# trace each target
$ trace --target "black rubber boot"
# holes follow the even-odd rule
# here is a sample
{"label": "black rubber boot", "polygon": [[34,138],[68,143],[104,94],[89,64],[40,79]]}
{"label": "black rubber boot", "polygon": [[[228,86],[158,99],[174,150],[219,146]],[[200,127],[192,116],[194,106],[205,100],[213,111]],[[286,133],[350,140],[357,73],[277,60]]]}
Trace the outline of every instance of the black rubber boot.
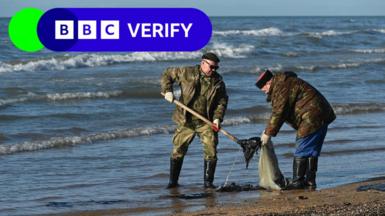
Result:
{"label": "black rubber boot", "polygon": [[210,160],[206,161],[205,159],[204,164],[204,187],[207,188],[216,188],[213,184],[215,172],[217,161],[218,160]]}
{"label": "black rubber boot", "polygon": [[301,157],[294,157],[293,164],[293,177],[292,182],[288,185],[287,189],[304,189],[305,187],[305,175],[307,168],[307,158]]}
{"label": "black rubber boot", "polygon": [[179,159],[174,159],[170,158],[170,176],[169,183],[167,187],[168,188],[174,188],[179,186],[178,182],[179,176],[182,166],[183,162],[183,158]]}
{"label": "black rubber boot", "polygon": [[311,157],[307,158],[307,164],[306,181],[306,186],[309,188],[307,189],[315,190],[316,188],[316,175],[318,164],[318,157]]}

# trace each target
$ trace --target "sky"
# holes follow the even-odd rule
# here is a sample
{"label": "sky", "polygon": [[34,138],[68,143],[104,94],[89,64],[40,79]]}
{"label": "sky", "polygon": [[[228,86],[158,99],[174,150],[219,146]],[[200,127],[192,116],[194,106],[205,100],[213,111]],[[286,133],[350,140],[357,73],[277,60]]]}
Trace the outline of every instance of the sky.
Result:
{"label": "sky", "polygon": [[32,7],[44,10],[59,7],[192,7],[200,9],[210,16],[385,16],[385,0],[262,0],[172,0],[0,0],[0,17],[9,17],[19,10],[26,7]]}

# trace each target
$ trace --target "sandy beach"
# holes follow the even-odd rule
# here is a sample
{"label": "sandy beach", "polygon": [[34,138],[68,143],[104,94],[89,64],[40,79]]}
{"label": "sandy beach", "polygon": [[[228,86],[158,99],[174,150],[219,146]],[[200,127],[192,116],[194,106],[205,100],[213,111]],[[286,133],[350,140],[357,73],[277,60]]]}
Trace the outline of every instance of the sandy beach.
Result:
{"label": "sandy beach", "polygon": [[[176,214],[179,215],[192,215],[196,216],[211,215],[385,215],[385,178],[376,178],[364,182],[354,183],[334,188],[314,191],[299,190],[270,192],[265,192],[261,193],[261,198],[256,200],[250,200],[244,203],[225,206],[218,206],[201,211],[192,213]],[[363,187],[364,191],[357,191],[358,187],[367,186],[367,188]],[[373,189],[373,185],[378,187],[382,190]]]}
{"label": "sandy beach", "polygon": [[231,215],[385,215],[385,177],[381,177],[361,182],[348,184],[334,188],[313,191],[301,190],[279,191],[262,191],[260,198],[245,201],[241,203],[235,203],[211,207],[200,211],[187,212],[170,214],[164,212],[173,212],[173,209],[151,209],[153,210],[139,208],[135,209],[115,209],[95,211],[86,211],[61,214],[57,214],[57,216],[100,216],[145,215],[165,215],[186,216]]}

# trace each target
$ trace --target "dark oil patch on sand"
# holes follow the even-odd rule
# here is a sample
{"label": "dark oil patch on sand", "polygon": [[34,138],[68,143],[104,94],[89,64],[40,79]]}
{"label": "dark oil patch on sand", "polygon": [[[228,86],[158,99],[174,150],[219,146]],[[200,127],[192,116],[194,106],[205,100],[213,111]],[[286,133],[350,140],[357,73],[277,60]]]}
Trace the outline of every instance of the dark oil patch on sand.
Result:
{"label": "dark oil patch on sand", "polygon": [[50,207],[68,207],[81,206],[96,205],[94,204],[103,205],[109,205],[113,204],[129,202],[126,200],[103,200],[99,201],[93,200],[89,200],[89,201],[71,202],[50,202],[45,206]]}
{"label": "dark oil patch on sand", "polygon": [[380,183],[378,184],[372,184],[360,186],[357,189],[357,191],[365,191],[372,190],[383,191],[384,193],[385,189],[385,183]]}
{"label": "dark oil patch on sand", "polygon": [[263,190],[263,188],[259,186],[254,186],[250,184],[240,185],[239,185],[234,182],[232,182],[232,183],[221,186],[216,189],[217,192],[235,192],[248,191],[259,190]]}

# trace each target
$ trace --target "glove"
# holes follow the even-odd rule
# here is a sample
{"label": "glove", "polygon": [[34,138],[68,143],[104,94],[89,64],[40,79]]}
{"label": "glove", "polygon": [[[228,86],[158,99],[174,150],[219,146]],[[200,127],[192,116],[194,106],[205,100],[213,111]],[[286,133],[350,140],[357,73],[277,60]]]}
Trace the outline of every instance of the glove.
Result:
{"label": "glove", "polygon": [[220,129],[220,120],[219,119],[215,119],[213,122],[212,126],[211,126],[213,130],[213,131],[218,132]]}
{"label": "glove", "polygon": [[172,92],[166,92],[164,96],[165,100],[166,100],[171,103],[173,102],[174,98],[174,96]]}
{"label": "glove", "polygon": [[271,136],[265,134],[265,132],[264,130],[261,136],[261,139],[262,145],[267,145],[271,140]]}

